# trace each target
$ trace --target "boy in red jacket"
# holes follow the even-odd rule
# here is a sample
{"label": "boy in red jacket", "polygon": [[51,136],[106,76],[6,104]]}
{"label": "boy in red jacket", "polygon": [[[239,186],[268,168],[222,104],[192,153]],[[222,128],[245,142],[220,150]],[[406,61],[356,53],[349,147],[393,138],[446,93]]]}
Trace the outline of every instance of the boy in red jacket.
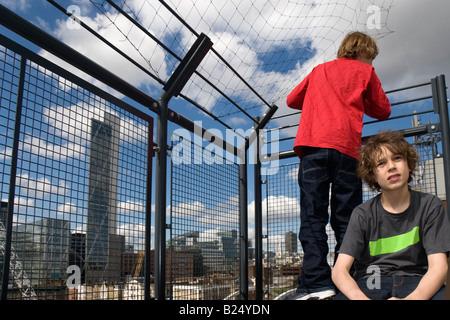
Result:
{"label": "boy in red jacket", "polygon": [[356,173],[358,153],[361,145],[362,123],[364,113],[371,117],[381,120],[387,119],[390,115],[391,106],[371,63],[379,52],[375,40],[362,32],[352,32],[345,37],[338,50],[337,59],[317,66],[312,71],[287,97],[287,105],[292,108],[302,110],[300,122],[295,142],[294,149],[301,160],[298,177],[300,189],[301,221],[299,238],[304,252],[302,275],[298,278],[299,285],[296,294],[289,299],[299,300],[331,298],[335,294],[330,268],[327,262],[328,247],[325,229],[329,219],[328,208],[330,203],[331,214],[330,222],[336,238],[335,253],[339,250],[353,209],[362,202],[362,193],[361,182]]}

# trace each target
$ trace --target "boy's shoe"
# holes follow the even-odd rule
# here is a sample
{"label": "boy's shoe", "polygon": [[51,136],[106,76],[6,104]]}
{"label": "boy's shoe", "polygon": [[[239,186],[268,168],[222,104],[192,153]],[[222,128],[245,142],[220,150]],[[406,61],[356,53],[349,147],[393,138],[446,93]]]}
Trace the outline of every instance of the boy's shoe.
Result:
{"label": "boy's shoe", "polygon": [[311,290],[301,289],[299,288],[294,295],[293,295],[286,297],[286,300],[331,300],[336,294],[335,290],[331,288],[323,288]]}

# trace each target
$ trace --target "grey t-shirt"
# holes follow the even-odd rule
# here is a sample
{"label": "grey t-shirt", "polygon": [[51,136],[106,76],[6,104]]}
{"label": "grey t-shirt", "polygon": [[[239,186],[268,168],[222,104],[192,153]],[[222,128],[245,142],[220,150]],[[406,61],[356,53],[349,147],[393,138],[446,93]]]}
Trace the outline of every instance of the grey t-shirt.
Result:
{"label": "grey t-shirt", "polygon": [[378,266],[381,275],[422,275],[426,273],[428,266],[427,255],[450,251],[450,223],[440,199],[433,195],[411,190],[411,204],[403,213],[393,214],[385,211],[380,202],[381,194],[355,208],[352,214],[344,239],[339,252],[352,256],[355,260],[355,271],[354,278],[358,279],[370,276],[372,273],[366,269],[371,266]]}

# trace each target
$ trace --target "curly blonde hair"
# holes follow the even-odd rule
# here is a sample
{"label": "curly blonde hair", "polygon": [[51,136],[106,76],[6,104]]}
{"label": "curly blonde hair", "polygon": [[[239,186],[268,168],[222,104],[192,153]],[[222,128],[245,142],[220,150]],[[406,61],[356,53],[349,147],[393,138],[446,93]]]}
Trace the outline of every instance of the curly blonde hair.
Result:
{"label": "curly blonde hair", "polygon": [[405,140],[403,134],[397,131],[384,131],[370,138],[364,145],[361,151],[359,161],[358,170],[358,174],[368,185],[373,190],[381,191],[381,188],[377,182],[375,172],[377,160],[382,151],[382,146],[388,149],[394,154],[402,156],[406,160],[410,172],[408,182],[411,182],[413,178],[415,170],[419,160],[419,156],[417,150]]}
{"label": "curly blonde hair", "polygon": [[356,59],[359,55],[369,59],[374,59],[378,54],[378,48],[376,42],[373,38],[366,34],[361,32],[356,31],[350,33],[346,35],[341,44],[338,50],[337,54],[337,58],[345,58]]}

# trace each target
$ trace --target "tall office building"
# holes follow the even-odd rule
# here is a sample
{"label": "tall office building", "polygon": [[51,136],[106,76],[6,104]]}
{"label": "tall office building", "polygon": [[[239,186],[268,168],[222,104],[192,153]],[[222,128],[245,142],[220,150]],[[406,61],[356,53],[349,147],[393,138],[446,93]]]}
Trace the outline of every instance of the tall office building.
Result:
{"label": "tall office building", "polygon": [[6,224],[8,209],[8,202],[1,201],[0,210],[0,222],[2,222],[4,227],[6,228]]}
{"label": "tall office building", "polygon": [[290,231],[285,234],[285,250],[287,255],[291,255],[297,252],[298,248],[297,243],[297,234],[291,231]]}
{"label": "tall office building", "polygon": [[119,246],[115,244],[118,240],[117,234],[117,201],[118,179],[119,142],[120,124],[120,118],[114,115],[105,112],[104,121],[99,121],[91,118],[91,128],[90,151],[88,186],[88,204],[87,221],[86,244],[86,279],[92,278],[95,280],[115,280],[120,274],[120,267],[115,266],[116,256],[121,254],[117,252]]}
{"label": "tall office building", "polygon": [[72,233],[70,236],[69,262],[69,265],[75,265],[79,267],[81,272],[81,283],[85,283],[85,262],[86,254],[85,256],[86,246],[86,233]]}

